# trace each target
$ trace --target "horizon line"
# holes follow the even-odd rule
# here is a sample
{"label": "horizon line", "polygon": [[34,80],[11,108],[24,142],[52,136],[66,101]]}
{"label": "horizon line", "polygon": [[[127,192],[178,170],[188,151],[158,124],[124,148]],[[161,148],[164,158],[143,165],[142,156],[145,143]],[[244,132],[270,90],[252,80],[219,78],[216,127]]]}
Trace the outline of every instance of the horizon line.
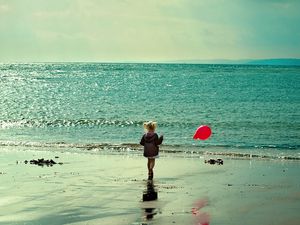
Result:
{"label": "horizon line", "polygon": [[14,61],[0,62],[0,64],[24,64],[31,63],[35,64],[42,63],[91,63],[116,64],[242,64],[246,64],[248,65],[252,63],[267,62],[293,61],[297,62],[297,65],[300,64],[300,58],[267,58],[253,59],[249,58],[251,59],[192,59],[184,60],[186,59],[170,60],[123,60],[125,61],[117,60],[109,60],[105,61],[105,60],[101,61],[95,60],[79,61],[81,60],[64,61],[58,60],[60,61]]}

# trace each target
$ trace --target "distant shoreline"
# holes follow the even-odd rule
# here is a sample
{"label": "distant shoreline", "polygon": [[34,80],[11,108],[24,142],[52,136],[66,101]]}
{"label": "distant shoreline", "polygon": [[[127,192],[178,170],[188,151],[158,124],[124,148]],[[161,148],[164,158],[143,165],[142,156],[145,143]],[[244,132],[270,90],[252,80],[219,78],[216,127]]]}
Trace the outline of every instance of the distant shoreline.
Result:
{"label": "distant shoreline", "polygon": [[0,64],[30,64],[30,63],[34,64],[45,63],[45,64],[49,63],[49,64],[53,63],[57,64],[70,63],[81,63],[86,64],[90,63],[103,64],[182,64],[217,65],[255,65],[278,66],[300,66],[300,59],[296,58],[274,58],[270,59],[256,59],[234,60],[219,59],[213,60],[179,60],[163,61],[165,60],[157,61],[140,61],[136,60],[128,61],[64,61],[66,62],[60,61],[36,61],[28,62],[30,61],[8,62],[0,62]]}
{"label": "distant shoreline", "polygon": [[231,65],[265,65],[284,66],[300,66],[300,59],[294,58],[274,58],[272,59],[255,59],[235,60],[228,60],[224,59],[214,60],[198,60],[176,61],[172,63],[178,63],[197,64],[212,64]]}

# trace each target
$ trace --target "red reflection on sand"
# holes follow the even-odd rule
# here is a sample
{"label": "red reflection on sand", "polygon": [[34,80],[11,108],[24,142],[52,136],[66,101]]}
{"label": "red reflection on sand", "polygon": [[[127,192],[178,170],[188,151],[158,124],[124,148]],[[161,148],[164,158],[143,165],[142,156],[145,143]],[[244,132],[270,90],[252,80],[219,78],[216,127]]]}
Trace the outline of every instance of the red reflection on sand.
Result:
{"label": "red reflection on sand", "polygon": [[200,199],[194,203],[194,207],[192,209],[192,213],[195,217],[195,225],[209,225],[210,217],[208,213],[206,212],[201,212],[200,209],[206,206],[208,202],[207,199]]}

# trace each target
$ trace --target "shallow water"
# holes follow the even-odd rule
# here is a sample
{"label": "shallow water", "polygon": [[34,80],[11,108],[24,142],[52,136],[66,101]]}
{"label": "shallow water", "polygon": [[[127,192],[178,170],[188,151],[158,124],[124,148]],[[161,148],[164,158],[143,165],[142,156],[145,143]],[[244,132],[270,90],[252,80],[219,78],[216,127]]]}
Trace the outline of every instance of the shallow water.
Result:
{"label": "shallow water", "polygon": [[[101,155],[90,152],[75,152],[71,149],[62,152],[60,148],[53,151],[25,150],[13,147],[5,147],[1,149],[0,173],[0,224],[6,225],[21,224],[33,225],[42,224],[75,224],[79,225],[88,224],[103,224],[107,225],[118,224],[130,225],[153,224],[161,225],[182,224],[197,224],[205,219],[210,224],[298,224],[300,199],[299,186],[299,162],[293,161],[265,160],[237,160],[225,158],[222,166],[204,164],[204,159],[199,157],[185,158],[174,153],[172,158],[169,154],[163,155],[156,163],[153,185],[154,190],[157,194],[157,199],[153,201],[142,201],[145,191],[149,191],[148,182],[144,180],[147,176],[146,161],[140,155],[128,154],[120,154],[116,155],[106,154]],[[41,167],[29,164],[24,164],[24,159],[41,158],[53,159],[64,164],[51,167]],[[148,218],[150,211],[155,214]],[[192,210],[197,207],[196,211]]]}

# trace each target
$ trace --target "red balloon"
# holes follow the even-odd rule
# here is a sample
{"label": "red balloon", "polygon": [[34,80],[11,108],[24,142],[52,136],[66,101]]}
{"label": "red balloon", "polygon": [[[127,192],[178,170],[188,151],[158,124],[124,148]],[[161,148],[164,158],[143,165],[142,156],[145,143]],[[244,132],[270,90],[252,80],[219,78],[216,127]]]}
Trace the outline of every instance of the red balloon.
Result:
{"label": "red balloon", "polygon": [[205,140],[209,138],[212,132],[211,131],[210,127],[209,127],[206,125],[200,125],[202,126],[198,127],[193,137],[193,139],[196,139]]}

